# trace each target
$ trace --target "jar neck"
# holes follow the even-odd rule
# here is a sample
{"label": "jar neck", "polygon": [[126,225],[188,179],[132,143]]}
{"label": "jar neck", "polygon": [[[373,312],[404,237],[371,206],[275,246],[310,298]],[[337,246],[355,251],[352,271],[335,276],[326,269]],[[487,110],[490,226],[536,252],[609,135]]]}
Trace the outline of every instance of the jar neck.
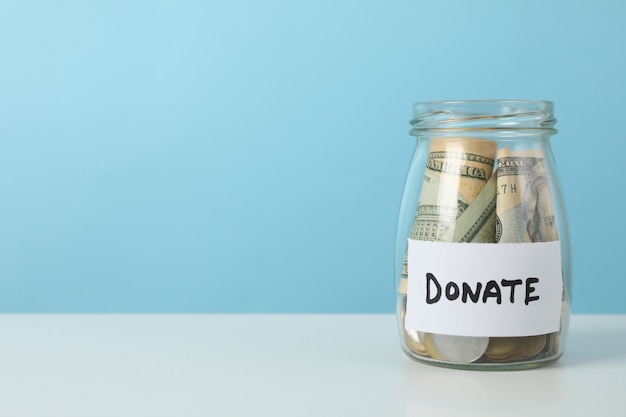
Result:
{"label": "jar neck", "polygon": [[502,100],[474,100],[470,101],[452,101],[424,102],[416,103],[413,108],[413,117],[410,122],[413,128],[410,132],[412,136],[439,137],[462,137],[467,138],[478,137],[507,138],[547,138],[551,135],[557,133],[553,126],[557,123],[553,113],[553,104],[548,101]]}

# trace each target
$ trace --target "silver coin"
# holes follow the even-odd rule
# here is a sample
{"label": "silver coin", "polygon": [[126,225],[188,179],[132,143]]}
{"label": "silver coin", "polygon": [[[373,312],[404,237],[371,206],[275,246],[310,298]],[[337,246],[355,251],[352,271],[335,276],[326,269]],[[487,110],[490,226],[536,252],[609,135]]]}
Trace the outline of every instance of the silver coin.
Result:
{"label": "silver coin", "polygon": [[489,341],[489,337],[481,337],[459,336],[448,335],[428,333],[422,333],[420,338],[431,357],[438,360],[456,363],[470,363],[475,361],[482,357],[488,347]]}

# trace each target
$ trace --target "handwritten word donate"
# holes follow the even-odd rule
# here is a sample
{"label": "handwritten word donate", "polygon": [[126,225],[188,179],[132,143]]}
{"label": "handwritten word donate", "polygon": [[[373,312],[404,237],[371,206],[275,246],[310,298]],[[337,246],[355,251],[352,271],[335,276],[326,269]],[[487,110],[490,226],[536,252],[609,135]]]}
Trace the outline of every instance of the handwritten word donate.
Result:
{"label": "handwritten word donate", "polygon": [[475,304],[479,302],[486,303],[491,298],[495,299],[497,304],[502,304],[502,293],[508,290],[509,300],[511,304],[515,303],[515,288],[522,285],[525,290],[524,302],[527,306],[530,302],[539,300],[539,295],[531,295],[536,289],[533,284],[537,284],[540,280],[535,277],[526,278],[525,282],[520,279],[516,279],[512,280],[502,279],[499,283],[495,280],[488,281],[484,284],[478,281],[473,288],[469,283],[465,282],[458,284],[456,282],[450,281],[443,286],[435,276],[430,272],[426,274],[426,304],[434,304],[440,302],[443,294],[447,300],[454,301],[460,298],[463,303],[470,301]]}

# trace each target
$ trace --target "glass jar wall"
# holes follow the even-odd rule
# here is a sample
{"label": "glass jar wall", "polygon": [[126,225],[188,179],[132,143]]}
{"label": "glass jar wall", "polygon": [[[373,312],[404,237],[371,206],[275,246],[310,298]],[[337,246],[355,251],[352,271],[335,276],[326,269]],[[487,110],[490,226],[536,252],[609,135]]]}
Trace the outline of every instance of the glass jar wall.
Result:
{"label": "glass jar wall", "polygon": [[571,286],[568,231],[550,140],[556,122],[551,101],[452,101],[416,103],[411,133],[417,139],[402,198],[397,227],[395,267],[395,285],[397,296],[397,318],[402,349],[410,357],[418,361],[447,367],[495,370],[532,368],[555,361],[562,355],[565,347],[570,310]]}

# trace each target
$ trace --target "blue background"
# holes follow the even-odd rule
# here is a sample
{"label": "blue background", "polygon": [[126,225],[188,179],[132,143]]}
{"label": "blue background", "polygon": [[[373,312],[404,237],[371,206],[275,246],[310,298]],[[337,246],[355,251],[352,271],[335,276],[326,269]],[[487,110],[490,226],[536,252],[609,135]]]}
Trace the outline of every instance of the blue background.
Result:
{"label": "blue background", "polygon": [[297,1],[35,1],[0,1],[0,312],[391,312],[393,308],[393,246],[398,206],[414,142],[407,132],[414,101],[450,99],[545,99],[555,101],[559,132],[552,140],[570,220],[574,281],[574,313],[626,313],[624,259],[624,98],[626,94],[626,1],[357,1],[335,0]]}

